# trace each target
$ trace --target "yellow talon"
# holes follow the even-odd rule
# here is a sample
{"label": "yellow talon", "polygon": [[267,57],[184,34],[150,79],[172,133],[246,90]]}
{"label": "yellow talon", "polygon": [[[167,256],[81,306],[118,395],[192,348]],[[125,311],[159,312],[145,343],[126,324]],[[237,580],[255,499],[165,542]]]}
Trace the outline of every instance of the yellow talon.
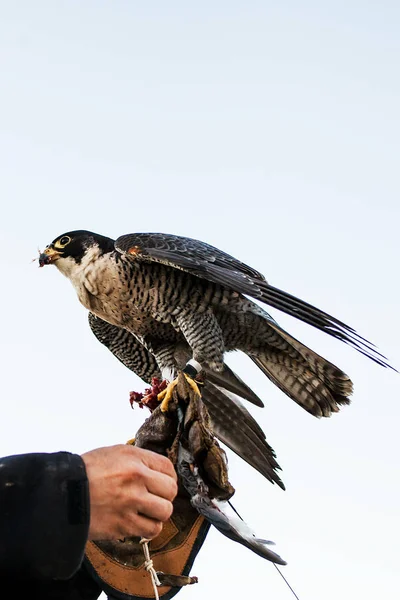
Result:
{"label": "yellow talon", "polygon": [[193,379],[184,373],[184,375],[189,385],[192,389],[197,395],[201,396],[201,395],[197,382]]}
{"label": "yellow talon", "polygon": [[[167,412],[169,407],[169,402],[171,401],[174,388],[175,388],[178,382],[178,377],[168,384],[165,390],[164,390],[158,394],[158,400],[161,401],[161,406],[160,408],[162,412]],[[196,382],[190,377],[187,374],[183,373],[189,385],[195,393],[201,396],[199,388]]]}
{"label": "yellow talon", "polygon": [[169,403],[171,400],[173,391],[177,384],[178,380],[177,377],[176,379],[169,383],[165,390],[164,390],[158,394],[158,400],[161,401],[161,406],[160,408],[162,412],[167,412],[168,410]]}

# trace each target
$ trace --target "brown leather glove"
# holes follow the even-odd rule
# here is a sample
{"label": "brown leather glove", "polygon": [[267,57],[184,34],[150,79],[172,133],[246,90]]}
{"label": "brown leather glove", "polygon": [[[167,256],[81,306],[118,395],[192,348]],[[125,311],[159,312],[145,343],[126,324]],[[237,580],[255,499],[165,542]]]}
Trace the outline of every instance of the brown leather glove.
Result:
{"label": "brown leather glove", "polygon": [[[195,558],[201,547],[209,530],[210,524],[192,508],[188,496],[178,495],[174,502],[174,512],[172,517],[166,522],[160,535],[149,542],[150,556],[162,586],[158,588],[160,600],[167,600],[180,591],[181,586],[197,582],[197,577],[188,577]],[[139,538],[131,538],[123,541],[87,542],[85,560],[94,579],[98,581],[104,592],[119,600],[149,599],[155,597],[151,578],[145,567],[145,558],[142,545]]]}
{"label": "brown leather glove", "polygon": [[[221,497],[229,498],[235,492],[228,480],[226,463],[223,452],[209,430],[208,414],[199,397],[188,385],[184,377],[180,374],[178,386],[174,390],[167,412],[161,412],[159,405],[138,431],[134,442],[137,446],[169,456],[173,463],[177,464],[180,439],[183,434],[183,422],[180,423],[179,410],[183,411],[185,424],[184,434],[190,442],[190,447],[202,466],[202,470],[209,486]],[[160,600],[167,600],[175,595],[182,586],[198,582],[197,578],[188,576],[194,560],[202,545],[208,532],[210,525],[191,505],[189,495],[181,484],[178,495],[174,502],[173,516],[166,522],[160,535],[149,542],[150,557],[153,562],[153,566],[162,585],[157,588]],[[87,542],[85,559],[89,570],[105,592],[115,598],[122,600],[154,598],[154,591],[151,577],[146,568],[143,545],[139,538],[129,538],[124,540]]]}

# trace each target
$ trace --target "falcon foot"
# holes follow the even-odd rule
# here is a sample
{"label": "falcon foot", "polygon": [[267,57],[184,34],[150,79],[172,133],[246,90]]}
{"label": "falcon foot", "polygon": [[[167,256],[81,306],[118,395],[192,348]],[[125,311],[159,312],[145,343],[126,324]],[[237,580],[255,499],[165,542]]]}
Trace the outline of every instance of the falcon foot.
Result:
{"label": "falcon foot", "polygon": [[138,404],[140,408],[146,407],[150,409],[151,413],[159,404],[158,395],[164,391],[167,387],[167,381],[154,377],[151,381],[151,387],[145,389],[144,393],[134,392],[135,391],[130,392],[130,403],[132,407],[134,403]]}
{"label": "falcon foot", "polygon": [[[166,388],[162,392],[158,394],[158,401],[161,401],[161,412],[168,412],[169,403],[171,402],[173,392],[178,383],[178,378],[176,378],[168,384]],[[201,395],[198,385],[195,380],[188,375],[184,371],[184,375],[189,385],[195,393],[199,396]]]}

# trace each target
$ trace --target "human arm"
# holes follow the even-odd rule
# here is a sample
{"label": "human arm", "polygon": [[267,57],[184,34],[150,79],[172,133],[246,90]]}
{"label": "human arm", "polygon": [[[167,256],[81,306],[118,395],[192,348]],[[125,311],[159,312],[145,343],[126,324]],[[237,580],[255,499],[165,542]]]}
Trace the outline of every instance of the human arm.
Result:
{"label": "human arm", "polygon": [[25,579],[67,579],[75,573],[81,564],[87,539],[115,538],[134,535],[153,537],[161,531],[163,521],[168,519],[172,511],[172,501],[176,494],[176,477],[172,465],[166,458],[145,450],[123,445],[93,450],[80,456],[63,452],[51,454],[30,454],[0,458],[0,577],[21,577]]}
{"label": "human arm", "polygon": [[26,579],[67,579],[76,571],[81,564],[89,528],[90,511],[89,506],[88,483],[84,463],[80,456],[64,452],[50,454],[36,453],[5,457],[0,460],[0,577],[20,577]]}

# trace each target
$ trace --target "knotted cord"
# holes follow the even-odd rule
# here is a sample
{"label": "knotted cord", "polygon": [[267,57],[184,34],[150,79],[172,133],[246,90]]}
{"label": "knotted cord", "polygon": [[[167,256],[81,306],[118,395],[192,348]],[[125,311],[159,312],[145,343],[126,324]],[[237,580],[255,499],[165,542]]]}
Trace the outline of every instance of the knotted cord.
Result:
{"label": "knotted cord", "polygon": [[153,562],[150,556],[149,548],[148,544],[150,540],[145,538],[140,539],[140,544],[142,545],[145,558],[145,568],[150,574],[154,591],[155,596],[155,600],[159,600],[159,596],[157,586],[161,586],[161,583],[154,568]]}

